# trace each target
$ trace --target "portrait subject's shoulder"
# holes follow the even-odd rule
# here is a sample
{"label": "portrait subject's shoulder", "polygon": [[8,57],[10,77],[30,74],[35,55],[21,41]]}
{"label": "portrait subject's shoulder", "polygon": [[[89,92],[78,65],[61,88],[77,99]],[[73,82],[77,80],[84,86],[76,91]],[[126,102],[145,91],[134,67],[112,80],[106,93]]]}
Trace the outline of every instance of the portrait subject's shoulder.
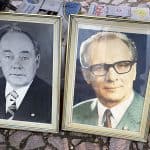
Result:
{"label": "portrait subject's shoulder", "polygon": [[35,77],[35,78],[33,82],[36,84],[38,84],[39,87],[44,87],[42,88],[46,87],[44,88],[50,88],[50,85],[40,78],[36,76]]}
{"label": "portrait subject's shoulder", "polygon": [[31,88],[33,88],[38,92],[39,91],[41,93],[46,93],[49,94],[47,93],[51,94],[52,92],[52,87],[47,83],[43,80],[36,76],[35,77],[31,86],[33,87]]}
{"label": "portrait subject's shoulder", "polygon": [[31,85],[29,90],[28,91],[29,94],[32,98],[32,103],[34,103],[35,107],[34,105],[34,110],[38,115],[38,119],[37,123],[38,122],[50,123],[51,122],[52,106],[52,90],[50,86],[45,82],[41,79],[38,77],[36,75]]}
{"label": "portrait subject's shoulder", "polygon": [[0,86],[4,86],[6,83],[6,81],[4,77],[0,77]]}
{"label": "portrait subject's shoulder", "polygon": [[73,110],[81,110],[79,109],[84,110],[82,109],[87,108],[91,110],[95,109],[97,103],[97,99],[95,98],[96,99],[91,99],[83,101],[74,105],[73,108]]}
{"label": "portrait subject's shoulder", "polygon": [[73,106],[73,122],[85,124],[94,125],[97,123],[97,99],[89,99],[91,100],[87,100],[79,103]]}
{"label": "portrait subject's shoulder", "polygon": [[131,116],[134,121],[138,123],[142,121],[141,120],[143,109],[144,101],[144,97],[143,97],[139,94],[135,92],[134,94],[134,98],[132,103],[128,109],[128,112],[130,116]]}
{"label": "portrait subject's shoulder", "polygon": [[143,97],[139,94],[136,92],[135,91],[134,100],[137,106],[141,108],[142,110],[144,103],[144,97]]}
{"label": "portrait subject's shoulder", "polygon": [[0,80],[0,92],[4,91],[5,90],[6,82],[6,81],[4,77],[1,77]]}
{"label": "portrait subject's shoulder", "polygon": [[49,85],[44,81],[38,77],[36,76],[33,81],[31,85],[29,91],[31,95],[31,92],[33,96],[34,94],[35,99],[38,99],[38,101],[41,101],[42,104],[44,100],[45,102],[45,104],[49,102],[51,102],[52,98],[52,89],[50,85]]}

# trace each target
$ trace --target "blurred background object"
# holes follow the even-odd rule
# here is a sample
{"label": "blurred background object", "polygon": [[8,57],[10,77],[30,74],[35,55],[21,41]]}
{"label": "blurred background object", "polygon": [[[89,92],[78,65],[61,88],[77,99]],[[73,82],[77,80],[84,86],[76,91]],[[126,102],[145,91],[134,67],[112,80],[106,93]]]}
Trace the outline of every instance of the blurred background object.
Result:
{"label": "blurred background object", "polygon": [[0,11],[5,11],[6,8],[8,8],[8,9],[16,11],[16,7],[11,4],[9,0],[0,0]]}

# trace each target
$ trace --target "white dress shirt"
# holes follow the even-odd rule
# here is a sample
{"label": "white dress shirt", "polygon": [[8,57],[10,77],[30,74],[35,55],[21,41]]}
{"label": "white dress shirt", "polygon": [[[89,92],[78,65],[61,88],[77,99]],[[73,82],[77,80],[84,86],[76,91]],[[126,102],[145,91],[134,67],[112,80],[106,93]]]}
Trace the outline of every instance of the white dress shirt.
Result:
{"label": "white dress shirt", "polygon": [[98,116],[99,116],[98,120],[98,124],[99,126],[103,126],[104,124],[103,116],[106,109],[110,109],[110,110],[112,114],[111,118],[111,122],[112,128],[116,128],[116,127],[122,118],[124,114],[132,102],[133,101],[134,93],[133,91],[131,95],[132,96],[128,97],[130,98],[122,102],[116,106],[112,107],[113,108],[108,108],[106,107],[98,101],[98,100],[97,98]]}
{"label": "white dress shirt", "polygon": [[[18,96],[18,98],[16,100],[16,108],[18,109],[22,102],[24,98],[26,93],[27,93],[27,91],[29,88],[32,82],[28,85],[15,90],[7,81],[5,91],[5,97],[11,92],[14,90],[17,92]],[[12,102],[10,100],[6,99],[6,113],[8,109],[8,107],[12,105]]]}

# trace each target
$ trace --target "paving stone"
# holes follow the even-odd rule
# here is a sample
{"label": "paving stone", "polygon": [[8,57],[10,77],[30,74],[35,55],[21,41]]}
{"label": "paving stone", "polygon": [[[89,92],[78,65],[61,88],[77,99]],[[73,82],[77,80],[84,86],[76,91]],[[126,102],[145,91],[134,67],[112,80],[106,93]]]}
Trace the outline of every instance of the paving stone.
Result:
{"label": "paving stone", "polygon": [[98,144],[94,144],[95,148],[95,150],[101,150],[100,145]]}
{"label": "paving stone", "polygon": [[108,150],[108,148],[105,144],[102,148],[102,150]]}
{"label": "paving stone", "polygon": [[94,143],[86,142],[82,142],[82,143],[77,146],[76,146],[75,150],[100,150],[99,147],[99,145]]}
{"label": "paving stone", "polygon": [[111,138],[110,141],[109,150],[128,150],[129,148],[129,144],[130,146],[131,141],[123,139]]}
{"label": "paving stone", "polygon": [[53,150],[55,149],[51,146],[45,146],[47,147],[43,150]]}
{"label": "paving stone", "polygon": [[0,135],[0,143],[4,143],[5,141],[5,136],[1,134]]}
{"label": "paving stone", "polygon": [[0,150],[6,150],[7,148],[5,147],[8,147],[4,144],[0,144]]}
{"label": "paving stone", "polygon": [[84,142],[82,142],[82,143],[76,146],[75,150],[86,150],[86,146]]}
{"label": "paving stone", "polygon": [[53,147],[57,148],[59,150],[64,150],[65,149],[64,144],[63,138],[62,140],[60,137],[49,136],[48,141],[48,143],[53,145]]}
{"label": "paving stone", "polygon": [[81,141],[81,139],[74,139],[73,138],[72,143],[74,146],[79,144]]}
{"label": "paving stone", "polygon": [[20,146],[20,143],[31,134],[31,132],[25,131],[17,131],[12,134],[11,135],[9,138],[10,145],[17,148],[18,150]]}
{"label": "paving stone", "polygon": [[68,143],[68,139],[66,138],[63,139],[64,150],[69,150]]}
{"label": "paving stone", "polygon": [[30,136],[27,141],[27,143],[24,149],[22,150],[30,150],[43,147],[45,146],[45,144],[41,135],[32,135],[34,136]]}
{"label": "paving stone", "polygon": [[105,145],[106,142],[107,144],[108,138],[109,137],[103,137],[102,135],[101,139]]}
{"label": "paving stone", "polygon": [[150,133],[148,136],[148,145],[150,148]]}
{"label": "paving stone", "polygon": [[137,142],[137,143],[139,150],[143,150],[144,143],[140,142]]}

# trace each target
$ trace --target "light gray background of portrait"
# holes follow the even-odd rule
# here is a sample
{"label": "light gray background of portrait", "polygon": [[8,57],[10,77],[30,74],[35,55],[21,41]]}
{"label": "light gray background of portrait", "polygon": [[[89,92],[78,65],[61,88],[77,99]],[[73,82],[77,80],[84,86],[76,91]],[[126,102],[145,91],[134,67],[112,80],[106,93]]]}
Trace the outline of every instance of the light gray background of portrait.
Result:
{"label": "light gray background of portrait", "polygon": [[[23,22],[5,21],[0,21],[0,28],[6,25],[10,25],[16,23],[17,23],[20,28],[24,31],[29,33],[33,38],[34,39],[39,43],[41,51],[41,57],[40,66],[38,70],[37,69],[37,74],[38,76],[49,84],[53,83],[52,82],[53,60],[53,24],[47,24],[35,23]],[[5,28],[1,30],[0,29],[0,34],[6,30]],[[3,76],[1,69],[0,70],[0,77]]]}
{"label": "light gray background of portrait", "polygon": [[[136,80],[134,83],[134,89],[143,96],[145,96],[146,89],[148,78],[148,74],[150,67],[150,35],[141,34],[133,33],[125,33],[128,37],[134,41],[137,48],[138,54],[139,55],[137,64],[137,73]],[[77,56],[76,69],[76,78],[75,82],[74,99],[74,104],[84,100],[96,97],[94,92],[92,88],[84,81],[81,71],[81,68],[79,60],[79,50],[82,42],[88,38],[92,35],[97,33],[100,30],[86,29],[79,29],[78,38]]]}

